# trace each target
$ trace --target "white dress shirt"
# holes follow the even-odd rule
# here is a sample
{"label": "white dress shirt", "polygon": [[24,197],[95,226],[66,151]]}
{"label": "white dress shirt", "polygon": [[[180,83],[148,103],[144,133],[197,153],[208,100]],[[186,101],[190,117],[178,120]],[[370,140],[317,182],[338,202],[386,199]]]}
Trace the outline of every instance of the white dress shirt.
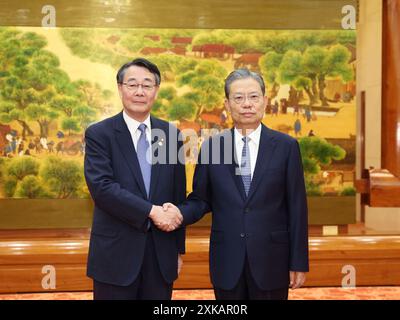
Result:
{"label": "white dress shirt", "polygon": [[[260,139],[261,131],[261,123],[252,133],[247,136],[249,139],[248,146],[249,144],[250,160],[251,174],[251,178],[253,178],[255,168],[257,159]],[[234,133],[234,139],[235,143],[236,155],[239,166],[240,166],[241,162],[242,155],[242,151],[244,144],[242,139],[244,136],[238,131],[235,126]]]}
{"label": "white dress shirt", "polygon": [[138,128],[141,123],[144,123],[146,126],[146,132],[145,130],[147,141],[148,141],[150,146],[151,146],[151,126],[150,115],[142,122],[140,122],[128,116],[124,110],[123,112],[123,117],[126,124],[131,135],[134,146],[136,151],[137,151],[137,144],[141,134],[141,132]]}

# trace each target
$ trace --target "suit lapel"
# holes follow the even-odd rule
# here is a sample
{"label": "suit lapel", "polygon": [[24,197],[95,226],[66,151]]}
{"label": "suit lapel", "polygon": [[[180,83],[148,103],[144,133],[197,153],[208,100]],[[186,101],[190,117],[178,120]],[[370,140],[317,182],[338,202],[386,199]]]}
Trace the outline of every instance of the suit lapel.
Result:
{"label": "suit lapel", "polygon": [[246,202],[249,202],[251,198],[254,194],[257,189],[258,185],[263,178],[263,173],[268,167],[270,160],[272,159],[276,143],[274,139],[269,132],[269,130],[266,126],[262,125],[262,127],[259,146],[256,164],[248,196]]}
{"label": "suit lapel", "polygon": [[[159,120],[151,116],[151,127],[152,125],[151,143],[150,147],[152,148],[152,153],[153,157],[158,157],[159,153],[166,150],[167,149],[161,150],[161,148],[166,148],[167,144],[168,146],[169,141],[165,141],[162,145],[157,144],[158,140],[155,140],[155,138],[153,134],[153,129],[157,129],[162,130],[162,128]],[[154,194],[157,185],[159,174],[161,167],[161,163],[160,165],[159,161],[154,162],[153,160],[153,164],[151,170],[151,181],[150,186],[149,199],[151,199]],[[164,132],[166,136],[164,137],[167,139],[168,132]]]}
{"label": "suit lapel", "polygon": [[147,198],[147,196],[141,171],[137,156],[136,150],[135,150],[131,135],[127,126],[123,118],[122,111],[115,120],[114,127],[116,136],[116,140],[123,155],[130,169],[138,184],[139,188],[143,195]]}

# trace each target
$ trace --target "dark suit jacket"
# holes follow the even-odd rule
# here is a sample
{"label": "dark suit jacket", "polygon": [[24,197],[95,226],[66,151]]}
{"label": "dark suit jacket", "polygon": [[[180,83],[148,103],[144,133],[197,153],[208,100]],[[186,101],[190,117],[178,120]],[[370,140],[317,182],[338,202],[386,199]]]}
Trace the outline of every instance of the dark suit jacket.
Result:
{"label": "dark suit jacket", "polygon": [[[212,223],[210,241],[210,267],[211,281],[215,287],[227,290],[234,288],[243,270],[246,252],[252,274],[259,287],[264,290],[270,290],[287,287],[289,282],[289,271],[308,271],[308,248],[307,203],[301,157],[297,141],[289,136],[262,126],[258,156],[248,197],[246,197],[241,176],[234,173],[237,167],[235,160],[233,130],[228,130],[208,140],[203,144],[194,176],[193,191],[183,205],[179,206],[184,217],[184,225],[191,224],[197,221],[207,212],[212,211]],[[217,159],[216,153],[222,154],[220,164],[212,164],[212,158]],[[209,164],[200,163],[201,159],[207,159]]]}
{"label": "dark suit jacket", "polygon": [[[85,176],[88,187],[95,204],[88,259],[87,272],[88,276],[100,282],[123,286],[131,284],[137,277],[141,267],[144,253],[147,228],[152,204],[161,205],[166,202],[180,203],[186,199],[186,181],[184,164],[169,161],[170,140],[178,149],[182,146],[182,142],[178,140],[178,130],[166,122],[151,116],[152,136],[152,142],[158,141],[158,151],[155,155],[160,157],[166,156],[167,164],[152,164],[150,195],[148,200],[136,153],[130,133],[121,113],[92,125],[86,131]],[[177,265],[178,253],[185,253],[185,229],[181,228],[171,233],[162,232],[151,223],[151,228],[161,272],[168,283],[173,282],[177,277]],[[153,136],[154,129],[161,129],[166,135],[162,140]]]}

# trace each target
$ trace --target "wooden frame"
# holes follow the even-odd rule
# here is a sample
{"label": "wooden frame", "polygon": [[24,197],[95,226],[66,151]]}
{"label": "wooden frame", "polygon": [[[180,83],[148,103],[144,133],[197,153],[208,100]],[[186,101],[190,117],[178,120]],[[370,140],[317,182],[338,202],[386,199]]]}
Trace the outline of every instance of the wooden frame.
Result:
{"label": "wooden frame", "polygon": [[[16,235],[2,231],[0,235],[0,292],[16,292],[43,291],[41,284],[43,266],[49,264],[57,267],[58,277],[57,290],[91,290],[91,281],[85,276],[89,231],[85,230],[53,230],[48,232],[41,230],[28,232],[22,230]],[[341,268],[349,263],[358,269],[357,285],[400,285],[400,236],[384,236],[368,236],[369,242],[363,237],[314,237],[310,239],[310,273],[308,277],[307,285],[314,286],[340,285],[343,277]],[[388,10],[399,9],[399,0],[384,0],[384,65],[382,101],[382,128],[384,128],[382,136],[382,167],[389,169],[386,173],[379,170],[367,171],[358,184],[358,190],[367,196],[363,197],[367,204],[374,206],[389,206],[400,205],[398,198],[400,186],[397,182],[400,175],[400,151],[399,147],[400,139],[396,139],[400,113],[399,94],[392,96],[399,87],[400,75],[393,74],[395,69],[391,63],[391,70],[386,63],[400,62],[400,56],[389,54],[387,50],[393,50],[393,45],[399,44],[395,38],[397,29],[392,30],[392,38],[387,38],[386,33],[393,17],[388,14]],[[204,230],[199,229],[193,233],[189,233],[187,250],[189,254],[185,256],[185,264],[181,278],[176,283],[176,288],[209,288],[208,263],[208,228]],[[262,14],[264,12],[251,5],[262,1],[255,0],[248,2],[236,2],[235,9],[239,18],[223,19],[223,25],[203,24],[191,25],[197,27],[254,28],[268,28],[264,25],[254,23],[259,20],[254,18],[249,14],[239,9],[245,7]],[[187,19],[179,20],[165,14],[166,10],[161,10],[162,14],[159,23],[165,23],[164,17],[176,23],[183,21],[187,23]],[[232,8],[232,1],[212,1],[208,7],[220,7],[225,2]],[[20,1],[16,1],[7,9],[14,13]],[[193,17],[193,8],[189,6],[189,14],[182,18]],[[5,9],[3,16],[14,16]],[[30,25],[40,25],[38,21],[30,21]],[[321,15],[313,15],[316,19],[327,16]],[[160,8],[168,7],[170,3],[164,3]],[[223,15],[219,14],[215,21],[219,21]],[[273,21],[264,17],[264,23]],[[297,2],[293,1],[284,1],[285,4]],[[206,7],[205,0],[199,2]],[[238,23],[247,25],[242,27]],[[394,152],[391,148],[395,144]],[[162,2],[156,1],[156,5]],[[301,3],[295,6],[301,7]]]}
{"label": "wooden frame", "polygon": [[398,34],[400,27],[400,2],[397,0],[383,0],[383,50],[382,73],[382,163],[382,167],[388,170],[396,177],[400,177],[400,89],[400,38]]}
{"label": "wooden frame", "polygon": [[[400,28],[400,2],[397,0],[383,0],[383,28],[382,37],[383,41],[382,50],[382,116],[381,130],[382,132],[381,151],[381,161],[382,169],[377,169],[373,168],[363,172],[361,180],[356,181],[356,187],[358,192],[367,196],[362,196],[362,205],[368,205],[372,207],[400,207],[400,199],[398,196],[400,193],[400,89],[400,38],[397,33]],[[365,121],[365,114],[364,112],[361,124]],[[363,164],[364,159],[362,154],[361,164]],[[365,169],[363,165],[361,168]]]}
{"label": "wooden frame", "polygon": [[[89,237],[87,230],[81,230],[49,230],[39,232],[35,230],[24,231],[18,230],[6,232],[0,235],[0,293],[70,291],[92,291],[92,280],[86,277],[86,266]],[[400,236],[392,235],[369,235],[365,236],[355,236],[311,237],[309,242],[310,252],[310,271],[307,276],[306,286],[341,286],[346,272],[345,266],[355,267],[356,285],[400,285]],[[184,264],[180,277],[174,284],[174,289],[190,289],[211,288],[209,273],[209,227],[202,228],[188,228],[187,254],[183,256]],[[47,273],[42,271],[44,266],[54,267],[55,273],[55,289],[43,288],[42,282]]]}

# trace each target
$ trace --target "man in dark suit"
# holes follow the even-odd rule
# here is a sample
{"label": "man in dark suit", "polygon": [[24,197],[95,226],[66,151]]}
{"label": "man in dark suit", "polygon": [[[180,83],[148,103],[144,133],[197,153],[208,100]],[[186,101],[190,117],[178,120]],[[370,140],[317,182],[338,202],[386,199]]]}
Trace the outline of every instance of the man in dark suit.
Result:
{"label": "man in dark suit", "polygon": [[170,233],[159,230],[169,226],[173,228],[180,224],[182,217],[175,212],[165,212],[160,205],[165,202],[180,203],[186,198],[186,181],[184,163],[177,161],[177,152],[182,146],[177,129],[168,123],[150,115],[150,110],[156,98],[160,83],[160,72],[156,65],[145,59],[138,58],[122,66],[117,75],[118,90],[123,104],[123,111],[117,115],[92,125],[86,131],[85,176],[88,187],[95,204],[88,259],[87,273],[94,281],[94,299],[171,299],[173,281],[177,278],[181,261],[180,254],[185,253],[185,229],[181,227]]}
{"label": "man in dark suit", "polygon": [[210,272],[215,294],[217,299],[287,299],[289,286],[293,289],[300,287],[305,282],[305,274],[308,270],[308,239],[306,195],[301,157],[297,140],[289,136],[268,128],[261,123],[267,102],[264,81],[260,75],[245,69],[239,69],[229,75],[225,83],[225,105],[234,123],[234,128],[213,137],[203,144],[195,171],[193,185],[193,191],[186,202],[177,208],[170,204],[164,204],[165,208],[175,209],[183,214],[183,225],[195,223],[207,212],[212,212],[212,221],[210,241]]}

